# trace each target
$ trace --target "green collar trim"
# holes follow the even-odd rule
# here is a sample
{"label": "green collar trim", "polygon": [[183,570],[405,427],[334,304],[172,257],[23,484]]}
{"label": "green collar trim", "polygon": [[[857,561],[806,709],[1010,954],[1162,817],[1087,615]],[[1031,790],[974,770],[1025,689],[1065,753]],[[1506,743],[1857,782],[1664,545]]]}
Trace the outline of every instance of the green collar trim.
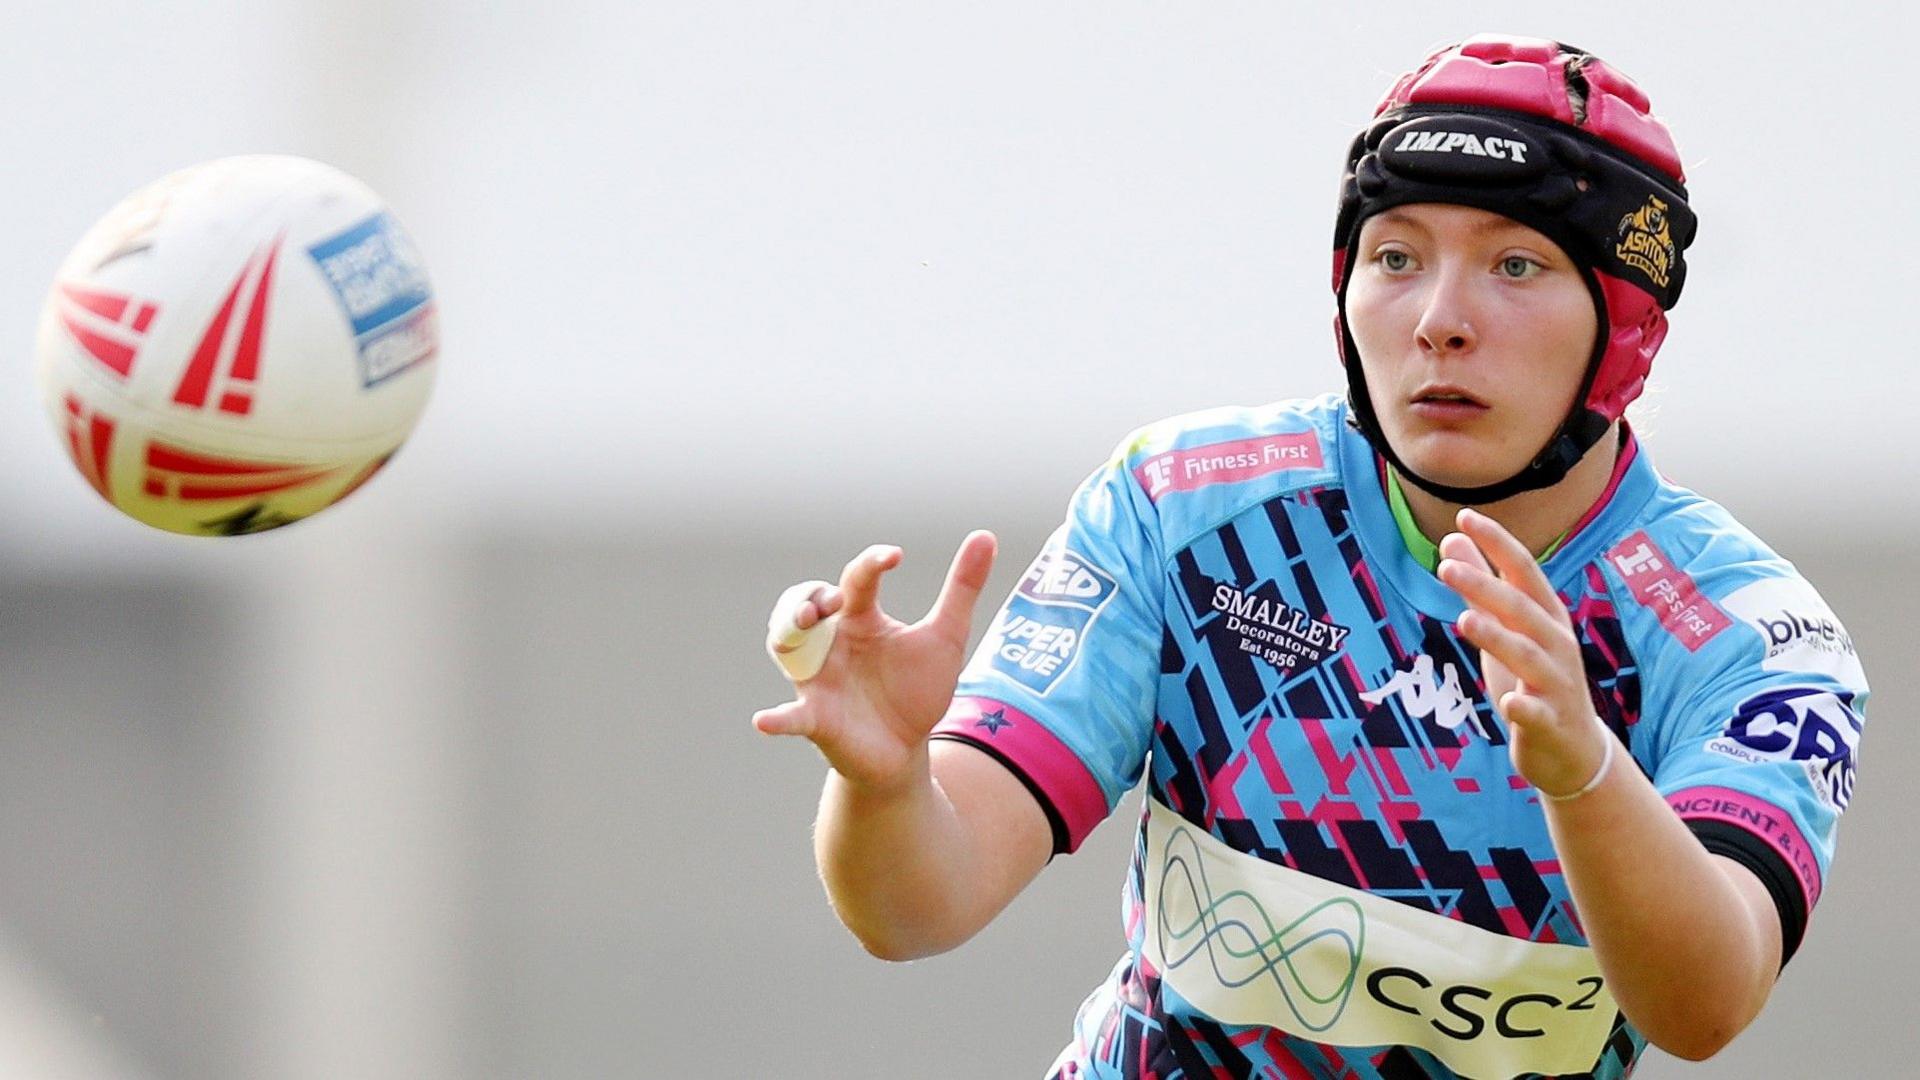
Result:
{"label": "green collar trim", "polygon": [[[1437,571],[1439,556],[1437,545],[1420,530],[1414,519],[1395,471],[1388,467],[1386,474],[1388,502],[1403,542],[1412,558],[1430,573]],[[1537,559],[1543,564],[1564,544],[1571,534],[1571,529],[1557,538]]]}
{"label": "green collar trim", "polygon": [[1430,573],[1436,571],[1439,559],[1437,545],[1422,533],[1414,519],[1395,470],[1388,468],[1386,474],[1388,499],[1390,508],[1404,544],[1415,561]]}

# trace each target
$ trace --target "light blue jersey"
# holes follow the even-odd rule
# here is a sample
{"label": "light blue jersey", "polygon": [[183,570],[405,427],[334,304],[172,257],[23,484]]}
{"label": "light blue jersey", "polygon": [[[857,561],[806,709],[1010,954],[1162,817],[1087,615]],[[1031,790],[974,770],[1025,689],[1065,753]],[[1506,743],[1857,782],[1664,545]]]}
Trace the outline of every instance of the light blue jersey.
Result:
{"label": "light blue jersey", "polygon": [[[1077,491],[1066,519],[1000,610],[936,736],[965,740],[1001,760],[1032,789],[1054,826],[1057,851],[1071,851],[1144,775],[1147,797],[1123,900],[1128,951],[1084,1005],[1052,1076],[1084,1078],[1626,1076],[1645,1041],[1619,1014],[1582,934],[1534,789],[1512,769],[1505,727],[1482,692],[1478,651],[1452,630],[1464,604],[1406,551],[1383,489],[1382,465],[1335,397],[1183,416],[1145,429]],[[1713,503],[1664,481],[1629,435],[1607,493],[1542,566],[1573,617],[1598,715],[1708,849],[1748,865],[1775,897],[1789,956],[1818,898],[1851,786],[1868,687],[1846,630],[1798,573]]]}

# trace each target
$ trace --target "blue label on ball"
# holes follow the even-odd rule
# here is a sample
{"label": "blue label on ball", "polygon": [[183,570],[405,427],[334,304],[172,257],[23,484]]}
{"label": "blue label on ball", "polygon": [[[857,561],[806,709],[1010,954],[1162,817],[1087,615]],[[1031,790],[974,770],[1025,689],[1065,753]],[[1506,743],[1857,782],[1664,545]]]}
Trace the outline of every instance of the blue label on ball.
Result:
{"label": "blue label on ball", "polygon": [[307,250],[336,294],[352,327],[358,345],[363,385],[371,387],[430,358],[438,347],[431,292],[419,253],[389,214],[382,211]]}

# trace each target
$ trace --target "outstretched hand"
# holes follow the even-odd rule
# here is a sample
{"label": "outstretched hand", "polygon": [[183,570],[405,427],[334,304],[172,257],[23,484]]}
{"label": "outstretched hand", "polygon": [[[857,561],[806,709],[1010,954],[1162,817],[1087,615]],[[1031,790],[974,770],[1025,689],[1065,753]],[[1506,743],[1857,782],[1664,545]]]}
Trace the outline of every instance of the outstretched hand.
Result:
{"label": "outstretched hand", "polygon": [[1577,792],[1598,772],[1608,747],[1602,740],[1614,738],[1595,716],[1578,641],[1568,612],[1530,552],[1502,524],[1472,509],[1462,509],[1455,520],[1459,530],[1441,539],[1438,577],[1469,604],[1457,623],[1460,633],[1481,650],[1481,671],[1486,693],[1507,725],[1514,767],[1538,789],[1553,796]]}
{"label": "outstretched hand", "polygon": [[789,615],[776,609],[768,647],[779,654],[805,648],[807,635],[832,631],[831,645],[816,674],[796,683],[796,700],[755,713],[753,723],[763,734],[800,736],[813,741],[835,770],[856,787],[877,791],[895,789],[926,768],[926,739],[951,702],[964,661],[973,612],[992,567],[997,543],[991,532],[971,532],[957,550],[938,598],[922,620],[908,624],[889,616],[878,604],[881,577],[900,563],[904,553],[894,546],[873,545],[846,565],[837,586],[822,584],[798,600]]}

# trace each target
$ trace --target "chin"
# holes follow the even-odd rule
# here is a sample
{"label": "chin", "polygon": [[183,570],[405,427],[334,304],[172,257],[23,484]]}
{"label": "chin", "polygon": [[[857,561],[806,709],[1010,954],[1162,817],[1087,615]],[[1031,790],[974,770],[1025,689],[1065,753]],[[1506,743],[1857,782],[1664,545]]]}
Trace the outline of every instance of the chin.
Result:
{"label": "chin", "polygon": [[1500,448],[1463,432],[1455,431],[1433,431],[1413,436],[1388,433],[1396,452],[1406,467],[1427,480],[1450,487],[1470,488],[1493,484],[1507,479],[1525,466],[1527,461],[1506,462]]}

